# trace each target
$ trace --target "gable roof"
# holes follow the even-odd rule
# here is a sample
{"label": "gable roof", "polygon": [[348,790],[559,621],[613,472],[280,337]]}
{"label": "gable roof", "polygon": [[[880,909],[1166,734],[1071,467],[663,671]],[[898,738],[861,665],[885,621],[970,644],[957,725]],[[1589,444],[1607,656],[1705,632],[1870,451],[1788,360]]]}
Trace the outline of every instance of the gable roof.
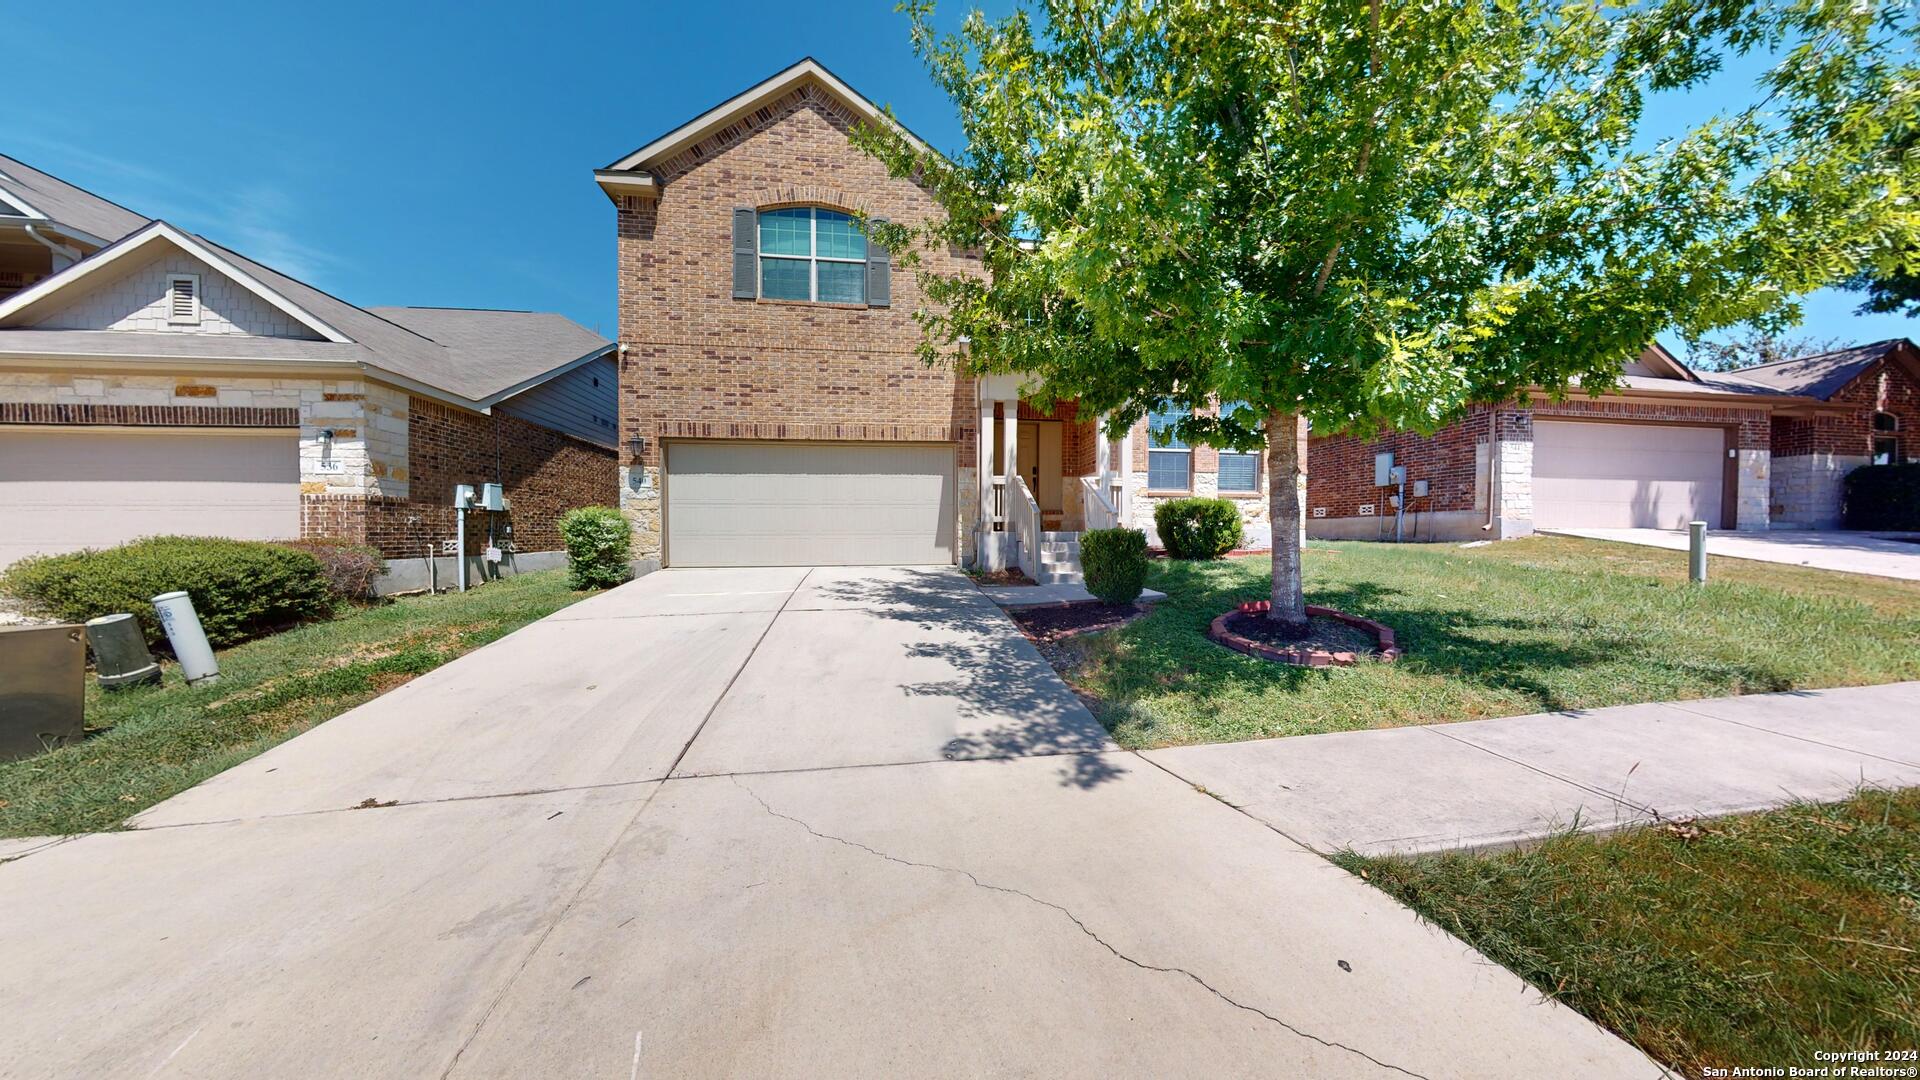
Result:
{"label": "gable roof", "polygon": [[90,330],[46,330],[0,326],[0,355],[39,355],[242,360],[319,359],[356,362],[399,386],[481,411],[506,398],[613,350],[615,345],[560,315],[528,312],[479,312],[406,308],[364,309],[164,221],[154,222],[0,302],[0,324],[51,304],[54,299],[151,245],[167,243],[194,256],[312,330],[323,341]]}
{"label": "gable roof", "polygon": [[1827,400],[1879,360],[1903,352],[1909,357],[1915,356],[1915,346],[1906,338],[1895,338],[1824,353],[1756,365],[1726,373],[1728,377],[1759,386],[1775,392]]}
{"label": "gable roof", "polygon": [[105,245],[129,235],[148,224],[150,219],[7,156],[0,154],[0,197],[27,212],[23,216],[36,221],[43,221],[100,245]]}
{"label": "gable roof", "polygon": [[872,123],[891,127],[924,152],[928,145],[868,98],[856,91],[812,57],[807,57],[645,144],[596,172],[596,180],[611,199],[621,195],[658,191],[654,178],[646,173],[653,164],[679,152],[801,86],[811,84],[823,90],[856,115]]}
{"label": "gable roof", "polygon": [[162,244],[169,244],[209,265],[326,340],[343,343],[351,340],[323,319],[253,273],[264,269],[162,221],[156,220],[91,255],[5,299],[0,301],[0,322],[52,303],[54,298],[103,273],[140,252]]}

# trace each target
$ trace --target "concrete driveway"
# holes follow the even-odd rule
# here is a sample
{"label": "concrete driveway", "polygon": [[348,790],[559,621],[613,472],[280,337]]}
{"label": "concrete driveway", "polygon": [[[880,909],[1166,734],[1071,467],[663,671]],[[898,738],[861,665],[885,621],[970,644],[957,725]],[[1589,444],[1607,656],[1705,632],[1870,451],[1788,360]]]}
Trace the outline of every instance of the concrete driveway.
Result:
{"label": "concrete driveway", "polygon": [[990,601],[951,570],[668,570],[577,605],[417,680],[145,813],[131,831],[0,850],[0,944],[9,976],[0,982],[0,1059],[8,1076],[697,1076],[933,1075],[1658,1076],[1648,1059],[1300,846],[1107,741],[1101,728]]}
{"label": "concrete driveway", "polygon": [[[1710,555],[1779,563],[1876,576],[1920,581],[1920,534],[1800,530],[1772,530],[1763,532],[1709,532],[1706,546]],[[1542,532],[1686,551],[1689,545],[1687,532],[1651,529],[1551,529]]]}

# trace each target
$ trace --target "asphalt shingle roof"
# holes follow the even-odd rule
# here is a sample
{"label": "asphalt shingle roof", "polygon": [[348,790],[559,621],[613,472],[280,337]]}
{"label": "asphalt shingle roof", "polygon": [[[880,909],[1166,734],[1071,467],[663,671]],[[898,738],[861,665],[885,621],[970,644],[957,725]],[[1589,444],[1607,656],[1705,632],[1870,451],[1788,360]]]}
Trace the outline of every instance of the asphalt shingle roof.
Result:
{"label": "asphalt shingle roof", "polygon": [[1772,392],[1796,395],[1826,400],[1874,363],[1905,342],[1905,339],[1890,339],[1840,350],[1743,368],[1727,373],[1728,377],[1757,385]]}
{"label": "asphalt shingle roof", "polygon": [[107,242],[115,241],[145,226],[149,219],[5,155],[0,155],[0,190],[13,200],[24,203],[57,224],[66,225]]}

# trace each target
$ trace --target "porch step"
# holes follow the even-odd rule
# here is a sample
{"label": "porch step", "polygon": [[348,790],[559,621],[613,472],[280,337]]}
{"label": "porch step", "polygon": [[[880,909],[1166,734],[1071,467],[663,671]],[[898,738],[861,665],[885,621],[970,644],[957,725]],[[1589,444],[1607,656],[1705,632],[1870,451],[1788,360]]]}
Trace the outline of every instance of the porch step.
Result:
{"label": "porch step", "polygon": [[1052,530],[1041,533],[1038,548],[1038,584],[1080,584],[1084,581],[1080,559],[1079,533]]}

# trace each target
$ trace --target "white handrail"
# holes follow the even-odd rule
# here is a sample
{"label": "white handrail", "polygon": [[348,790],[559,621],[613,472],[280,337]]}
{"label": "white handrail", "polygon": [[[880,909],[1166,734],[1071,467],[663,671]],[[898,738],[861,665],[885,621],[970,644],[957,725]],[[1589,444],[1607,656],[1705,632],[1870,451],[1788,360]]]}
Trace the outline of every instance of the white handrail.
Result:
{"label": "white handrail", "polygon": [[1029,579],[1039,582],[1039,546],[1041,527],[1041,516],[1037,503],[1022,477],[1015,474],[1007,477],[1007,503],[1005,511],[1009,529],[1015,533],[1021,569]]}
{"label": "white handrail", "polygon": [[1120,524],[1118,511],[1101,490],[1098,479],[1094,477],[1081,477],[1081,495],[1083,527],[1088,530],[1116,528]]}

